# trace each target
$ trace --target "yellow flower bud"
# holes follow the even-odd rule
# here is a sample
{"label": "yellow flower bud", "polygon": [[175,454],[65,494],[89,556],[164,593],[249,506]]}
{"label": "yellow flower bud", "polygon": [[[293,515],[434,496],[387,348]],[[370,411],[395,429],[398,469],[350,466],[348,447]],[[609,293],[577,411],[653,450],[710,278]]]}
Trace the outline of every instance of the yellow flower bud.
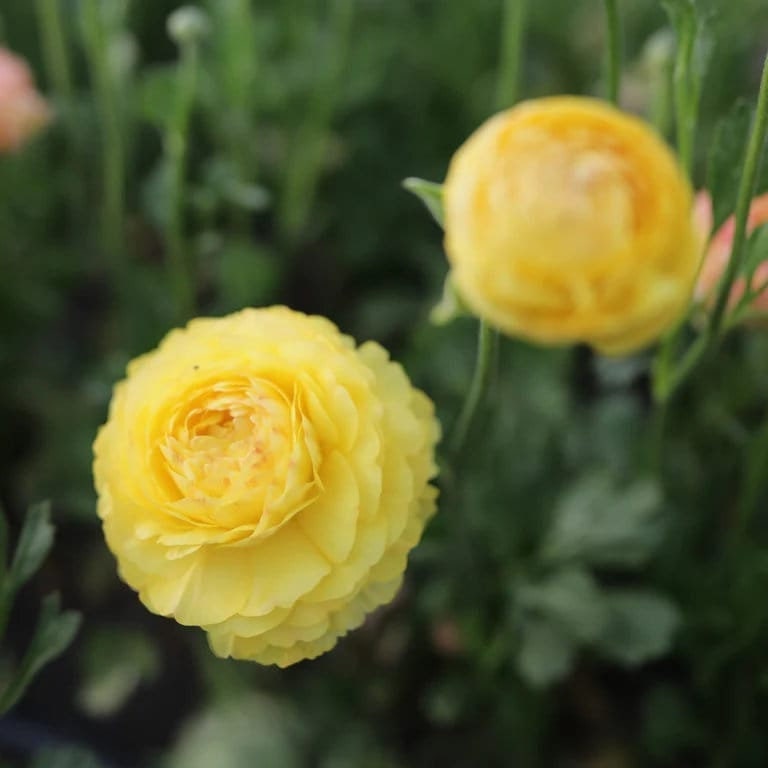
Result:
{"label": "yellow flower bud", "polygon": [[691,217],[692,191],[670,150],[647,124],[600,101],[579,97],[554,97],[525,102],[486,121],[454,155],[445,184],[445,245],[457,289],[473,311],[506,333],[549,345],[585,342],[608,354],[627,353],[652,342],[677,320],[689,303],[700,255],[700,244]]}

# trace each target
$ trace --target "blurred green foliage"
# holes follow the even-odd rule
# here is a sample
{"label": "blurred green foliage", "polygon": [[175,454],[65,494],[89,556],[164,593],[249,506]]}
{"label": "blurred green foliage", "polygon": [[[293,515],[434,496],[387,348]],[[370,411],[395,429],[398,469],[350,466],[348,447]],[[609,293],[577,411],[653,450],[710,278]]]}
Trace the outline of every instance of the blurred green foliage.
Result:
{"label": "blurred green foliage", "polygon": [[[23,592],[9,632],[9,659],[19,658],[32,632],[37,597],[55,586],[86,618],[75,649],[44,671],[12,716],[0,721],[0,757],[8,766],[193,768],[197,765],[334,768],[624,766],[765,766],[768,683],[768,524],[764,487],[744,501],[745,482],[762,462],[768,388],[768,339],[760,329],[734,334],[671,407],[661,457],[649,402],[647,357],[601,360],[584,349],[545,350],[504,339],[490,400],[459,463],[443,470],[441,510],[412,559],[403,593],[327,656],[283,672],[213,658],[199,633],[147,614],[117,576],[96,520],[90,474],[91,442],[127,360],[148,349],[189,314],[220,314],[246,306],[280,302],[327,315],[355,337],[380,339],[432,397],[448,429],[467,389],[474,358],[475,326],[469,317],[436,328],[427,322],[447,274],[437,226],[400,184],[410,175],[440,181],[455,148],[493,109],[499,77],[501,0],[284,0],[207,0],[207,30],[177,46],[165,25],[178,3],[167,0],[9,0],[0,4],[1,42],[29,59],[57,120],[22,152],[0,158],[0,498],[17,529],[31,500],[52,497],[59,534],[53,555]],[[697,184],[711,184],[718,220],[732,209],[746,126],[747,103],[752,104],[768,26],[768,10],[762,0],[702,3],[712,47],[703,85],[694,165]],[[598,0],[531,1],[522,67],[522,97],[562,92],[600,94],[604,36],[603,7]],[[670,140],[675,135],[669,97],[671,39],[661,2],[620,2],[626,57],[621,100],[628,109],[654,116]],[[757,507],[749,536],[733,530],[739,504]],[[185,305],[179,270],[191,277],[194,308]]]}

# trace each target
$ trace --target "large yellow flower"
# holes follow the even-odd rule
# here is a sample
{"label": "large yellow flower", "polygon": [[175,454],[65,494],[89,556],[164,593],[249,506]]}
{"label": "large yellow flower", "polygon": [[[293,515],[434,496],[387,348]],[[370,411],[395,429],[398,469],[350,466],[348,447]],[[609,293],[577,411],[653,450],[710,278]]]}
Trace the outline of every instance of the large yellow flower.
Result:
{"label": "large yellow flower", "polygon": [[105,534],[122,576],[151,611],[206,630],[215,654],[285,666],[330,650],[339,637],[362,622],[366,613],[391,599],[401,583],[408,553],[416,544],[435,506],[436,491],[428,482],[436,471],[433,453],[439,430],[429,398],[412,387],[404,372],[377,343],[366,343],[358,348],[329,321],[281,307],[246,310],[221,319],[195,319],[185,329],[172,331],[156,350],[131,362],[126,379],[116,386],[108,420],[96,438],[94,473]]}
{"label": "large yellow flower", "polygon": [[609,354],[632,351],[654,340],[678,319],[690,300],[700,254],[700,244],[691,218],[692,192],[672,153],[649,126],[603,102],[581,97],[554,97],[525,102],[486,121],[454,155],[445,184],[445,244],[456,286],[471,308],[502,331],[543,343],[586,342]]}

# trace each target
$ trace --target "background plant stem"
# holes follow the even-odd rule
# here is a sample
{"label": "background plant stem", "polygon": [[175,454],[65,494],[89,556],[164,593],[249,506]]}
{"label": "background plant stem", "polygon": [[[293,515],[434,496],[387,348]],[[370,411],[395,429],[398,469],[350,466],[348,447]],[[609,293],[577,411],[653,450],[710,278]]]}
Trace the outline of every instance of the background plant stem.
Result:
{"label": "background plant stem", "polygon": [[716,302],[707,331],[710,338],[714,341],[721,333],[728,301],[734,281],[744,260],[749,210],[755,191],[756,179],[768,127],[768,56],[765,56],[757,105],[745,157],[738,193],[735,216],[735,225],[731,256],[728,262],[725,273],[719,285]]}
{"label": "background plant stem", "polygon": [[606,57],[606,68],[605,77],[608,100],[618,106],[619,102],[622,65],[622,49],[621,28],[617,5],[617,0],[604,0],[608,43]]}
{"label": "background plant stem", "polygon": [[450,446],[451,452],[455,456],[461,452],[489,386],[493,370],[493,363],[498,342],[498,332],[487,324],[484,320],[480,320],[478,332],[478,348],[476,362],[470,387],[456,423],[451,439]]}
{"label": "background plant stem", "polygon": [[180,324],[187,320],[195,311],[194,279],[187,250],[184,221],[185,183],[190,118],[196,92],[199,64],[199,46],[197,40],[188,40],[181,44],[180,60],[178,74],[176,99],[172,119],[165,135],[165,150],[168,164],[169,188],[168,218],[166,233],[167,261],[170,281],[174,298],[175,321]]}
{"label": "background plant stem", "polygon": [[[490,386],[499,343],[499,333],[484,320],[480,318],[478,333],[478,347],[473,377],[450,440],[450,451],[455,456],[459,455],[468,437],[480,407]],[[512,106],[518,98],[519,92],[522,52],[527,6],[527,0],[504,0],[499,74],[497,82],[496,105],[499,109]]]}
{"label": "background plant stem", "polygon": [[527,0],[504,0],[501,34],[500,57],[496,94],[496,108],[500,110],[512,106],[518,99],[523,40],[527,10]]}
{"label": "background plant stem", "polygon": [[42,41],[42,49],[47,75],[54,89],[58,102],[65,108],[67,122],[71,124],[69,113],[73,103],[73,90],[71,70],[64,30],[64,25],[59,0],[36,0],[35,4]]}
{"label": "background plant stem", "polygon": [[102,212],[102,243],[111,267],[113,285],[117,297],[119,314],[124,314],[127,273],[125,239],[125,142],[120,105],[120,90],[114,74],[114,66],[110,56],[108,34],[103,17],[103,11],[100,0],[83,0],[81,7],[84,40],[102,132],[102,182],[104,201]]}
{"label": "background plant stem", "polygon": [[697,110],[694,87],[692,81],[692,63],[696,34],[696,20],[692,8],[682,15],[677,31],[678,33],[674,71],[674,87],[677,137],[677,147],[682,165],[688,176],[692,175],[694,145]]}

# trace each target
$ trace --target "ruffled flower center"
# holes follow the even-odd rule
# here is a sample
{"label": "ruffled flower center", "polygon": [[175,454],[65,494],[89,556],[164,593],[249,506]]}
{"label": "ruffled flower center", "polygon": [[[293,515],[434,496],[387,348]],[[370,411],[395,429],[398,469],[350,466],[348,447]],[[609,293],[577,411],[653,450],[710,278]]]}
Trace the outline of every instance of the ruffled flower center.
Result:
{"label": "ruffled flower center", "polygon": [[282,390],[267,380],[245,379],[215,383],[201,390],[175,409],[160,447],[165,463],[165,469],[178,493],[176,504],[189,512],[204,511],[208,522],[225,527],[277,524],[301,506],[295,490],[313,484],[314,466],[300,409]]}

